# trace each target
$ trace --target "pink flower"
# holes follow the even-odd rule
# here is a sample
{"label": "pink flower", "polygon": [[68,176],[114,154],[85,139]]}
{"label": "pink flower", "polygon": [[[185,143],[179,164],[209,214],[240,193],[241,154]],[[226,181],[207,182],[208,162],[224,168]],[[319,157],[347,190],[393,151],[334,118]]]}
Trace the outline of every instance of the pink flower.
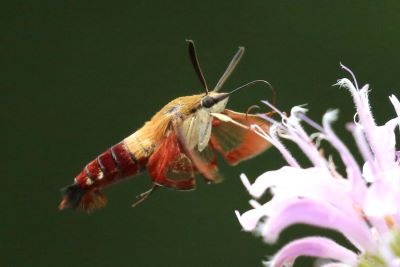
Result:
{"label": "pink flower", "polygon": [[[336,110],[325,112],[321,126],[304,115],[307,110],[301,106],[293,107],[289,116],[281,112],[267,102],[282,118],[281,123],[265,117],[273,123],[269,132],[265,132],[254,124],[252,129],[275,146],[289,164],[280,169],[264,173],[251,184],[245,175],[241,176],[242,181],[253,198],[250,202],[253,208],[241,215],[236,211],[237,216],[244,230],[258,233],[268,243],[276,242],[281,232],[290,225],[302,223],[335,230],[343,234],[355,247],[355,252],[327,238],[318,236],[307,237],[292,241],[275,254],[265,265],[275,267],[290,266],[298,256],[309,256],[332,260],[323,267],[355,266],[372,267],[383,266],[400,267],[400,158],[395,147],[396,143],[395,130],[400,123],[400,101],[393,95],[388,97],[395,109],[396,116],[380,127],[374,121],[368,99],[368,85],[359,88],[353,75],[354,84],[348,79],[340,79],[336,85],[348,89],[352,95],[356,108],[355,122],[348,125],[364,161],[363,167],[359,166],[351,152],[332,130],[331,125],[338,115]],[[332,160],[321,153],[319,149],[320,140],[326,140],[338,152],[345,167],[345,175],[341,175],[336,169]],[[302,167],[280,140],[288,139],[298,145],[311,162],[311,167]],[[271,192],[272,198],[262,205],[255,200],[267,192]],[[302,122],[311,126],[318,131],[309,135],[302,126]],[[341,66],[352,74],[346,67]]]}

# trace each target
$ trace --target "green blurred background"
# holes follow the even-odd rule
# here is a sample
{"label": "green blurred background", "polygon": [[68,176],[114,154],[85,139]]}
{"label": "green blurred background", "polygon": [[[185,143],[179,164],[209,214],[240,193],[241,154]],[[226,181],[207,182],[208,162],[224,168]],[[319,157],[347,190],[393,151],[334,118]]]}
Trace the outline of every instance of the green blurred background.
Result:
{"label": "green blurred background", "polygon": [[[199,178],[197,190],[189,193],[160,190],[135,210],[130,207],[137,195],[150,187],[149,177],[144,174],[104,190],[110,201],[106,208],[89,215],[71,211],[60,212],[56,209],[60,199],[59,188],[70,183],[83,166],[104,150],[128,135],[140,126],[168,101],[179,96],[201,92],[201,88],[189,61],[185,39],[195,40],[203,69],[210,85],[216,83],[239,45],[246,46],[246,54],[224,89],[229,90],[254,79],[266,79],[272,83],[277,93],[277,107],[288,111],[292,105],[308,103],[311,117],[318,121],[327,108],[341,108],[340,119],[335,128],[353,145],[342,124],[353,119],[353,105],[347,91],[330,86],[339,78],[350,76],[339,68],[340,61],[352,68],[361,84],[368,82],[373,86],[371,101],[379,123],[394,115],[387,96],[399,89],[400,5],[397,1],[202,1],[11,1],[2,4],[0,30],[0,115],[2,124],[0,242],[0,266],[261,266],[261,261],[289,240],[315,231],[308,227],[293,227],[283,233],[278,245],[268,246],[250,234],[242,232],[233,210],[247,211],[249,197],[238,177],[243,171],[252,179],[266,170],[279,168],[284,162],[274,148],[253,160],[232,168],[220,160],[225,182],[217,185],[206,185]],[[250,106],[270,97],[270,93],[263,87],[254,87],[231,98],[229,108],[244,111]],[[305,266],[311,262],[303,259],[297,266]]]}

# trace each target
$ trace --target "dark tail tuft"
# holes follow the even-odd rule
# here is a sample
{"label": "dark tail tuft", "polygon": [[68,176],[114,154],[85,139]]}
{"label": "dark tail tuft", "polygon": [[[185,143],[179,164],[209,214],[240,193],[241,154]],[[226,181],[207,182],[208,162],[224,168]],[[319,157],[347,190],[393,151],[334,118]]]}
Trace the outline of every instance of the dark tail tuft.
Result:
{"label": "dark tail tuft", "polygon": [[107,201],[105,196],[98,190],[88,190],[84,189],[77,184],[73,184],[66,187],[61,190],[64,196],[59,206],[59,209],[62,210],[70,208],[74,209],[78,209],[82,210],[86,212],[91,212],[96,209],[103,207]]}
{"label": "dark tail tuft", "polygon": [[78,207],[83,195],[86,193],[86,190],[81,187],[77,184],[72,184],[61,189],[61,191],[64,197],[59,206],[60,211],[61,210],[69,208],[75,209]]}

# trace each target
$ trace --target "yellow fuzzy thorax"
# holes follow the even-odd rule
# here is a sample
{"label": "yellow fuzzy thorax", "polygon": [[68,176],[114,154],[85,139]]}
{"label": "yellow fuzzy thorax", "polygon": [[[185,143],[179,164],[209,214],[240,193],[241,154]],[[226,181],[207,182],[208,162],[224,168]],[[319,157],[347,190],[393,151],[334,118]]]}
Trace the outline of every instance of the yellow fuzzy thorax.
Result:
{"label": "yellow fuzzy thorax", "polygon": [[137,131],[125,139],[125,142],[131,152],[134,153],[137,158],[142,158],[146,157],[153,152],[154,148],[158,146],[160,142],[171,128],[172,124],[185,119],[193,113],[193,109],[197,108],[200,104],[201,99],[204,94],[197,94],[199,95],[185,96],[174,99],[167,104],[159,111]]}

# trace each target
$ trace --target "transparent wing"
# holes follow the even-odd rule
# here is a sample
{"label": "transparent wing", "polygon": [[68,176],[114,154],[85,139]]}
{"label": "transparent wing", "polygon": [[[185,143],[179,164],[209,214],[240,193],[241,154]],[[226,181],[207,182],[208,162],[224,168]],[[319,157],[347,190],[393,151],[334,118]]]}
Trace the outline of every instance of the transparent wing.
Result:
{"label": "transparent wing", "polygon": [[185,120],[180,128],[181,135],[185,144],[188,149],[194,149],[197,145],[197,150],[201,151],[205,149],[209,142],[211,135],[212,122],[212,118],[208,110],[200,109],[194,114],[189,118]]}
{"label": "transparent wing", "polygon": [[199,114],[197,115],[198,125],[199,132],[198,133],[199,138],[198,147],[198,151],[203,151],[209,143],[211,135],[212,123],[212,118],[209,112],[207,111],[199,111]]}
{"label": "transparent wing", "polygon": [[186,146],[190,149],[194,149],[194,148],[197,144],[199,141],[199,135],[196,133],[199,132],[195,129],[197,129],[196,116],[194,115],[189,118],[183,121],[182,125],[180,128],[180,132],[182,137],[185,142]]}

